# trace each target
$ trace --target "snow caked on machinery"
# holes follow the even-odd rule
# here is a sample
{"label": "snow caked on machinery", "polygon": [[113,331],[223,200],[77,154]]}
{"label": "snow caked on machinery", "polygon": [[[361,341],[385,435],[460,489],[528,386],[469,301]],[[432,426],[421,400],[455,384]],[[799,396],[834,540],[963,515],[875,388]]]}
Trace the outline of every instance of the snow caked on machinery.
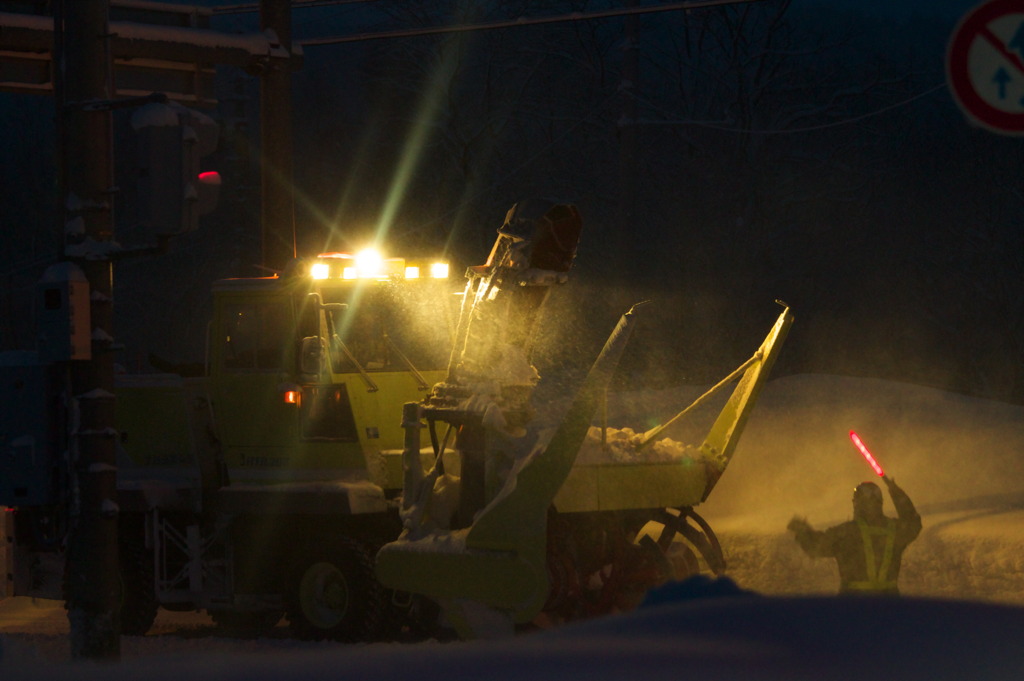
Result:
{"label": "snow caked on machinery", "polygon": [[[450,627],[465,638],[485,636],[530,623],[557,623],[633,608],[649,587],[704,569],[722,573],[725,559],[712,529],[694,510],[709,494],[726,467],[793,319],[786,307],[756,352],[712,390],[735,385],[701,444],[683,447],[659,437],[667,424],[638,435],[594,422],[638,312],[624,313],[579,390],[554,404],[534,404],[539,376],[530,359],[534,330],[552,289],[568,279],[583,224],[574,205],[524,200],[509,210],[485,265],[468,268],[460,303],[448,282],[446,264],[332,254],[297,260],[281,276],[216,281],[205,362],[149,375],[118,374],[116,384],[121,629],[125,634],[144,634],[160,609],[206,611],[222,627],[254,636],[286,619],[296,637],[371,640]],[[76,453],[78,398],[67,393],[68,319],[88,298],[87,285],[70,264],[56,265],[38,286],[37,349],[0,354],[0,494],[8,534],[6,594],[61,599]]]}

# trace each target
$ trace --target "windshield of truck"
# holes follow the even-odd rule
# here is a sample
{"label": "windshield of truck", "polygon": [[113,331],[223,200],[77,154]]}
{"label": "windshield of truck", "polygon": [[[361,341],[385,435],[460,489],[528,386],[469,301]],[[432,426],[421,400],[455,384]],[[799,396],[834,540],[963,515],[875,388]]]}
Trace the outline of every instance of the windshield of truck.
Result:
{"label": "windshield of truck", "polygon": [[346,297],[337,292],[323,292],[325,302],[344,302],[349,306],[343,310],[325,310],[332,369],[336,373],[349,373],[359,371],[353,360],[367,371],[403,371],[408,368],[401,355],[406,356],[418,370],[442,369],[446,366],[453,336],[454,318],[451,294],[435,286],[402,282],[373,282],[350,291]]}

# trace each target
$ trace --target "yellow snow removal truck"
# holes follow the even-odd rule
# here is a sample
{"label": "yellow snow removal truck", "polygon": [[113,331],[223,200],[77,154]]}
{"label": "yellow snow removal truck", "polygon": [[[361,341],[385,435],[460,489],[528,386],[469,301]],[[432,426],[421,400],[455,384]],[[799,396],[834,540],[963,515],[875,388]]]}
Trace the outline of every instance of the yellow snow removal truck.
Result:
{"label": "yellow snow removal truck", "polygon": [[[660,428],[616,445],[629,456],[576,458],[581,449],[608,451],[613,430],[591,427],[636,315],[626,313],[564,414],[532,400],[539,377],[530,360],[532,334],[550,290],[568,278],[583,223],[574,206],[524,200],[509,211],[486,264],[469,269],[461,299],[451,290],[444,264],[330,254],[296,262],[278,277],[216,281],[206,358],[200,367],[165,367],[168,373],[118,376],[116,387],[122,632],[139,635],[149,629],[159,608],[207,611],[218,624],[240,633],[257,634],[286,618],[296,637],[366,640],[434,626],[440,618],[466,638],[536,620],[565,621],[632,607],[648,587],[699,569],[696,551],[710,570],[720,572],[725,564],[714,533],[692,508],[706,499],[729,459],[793,318],[785,309],[763,343],[730,377],[736,385],[703,442],[676,458],[651,460],[644,453],[659,446]],[[48,329],[35,351],[0,353],[0,499],[10,540],[6,594],[61,598],[77,404],[60,379],[67,366],[49,347],[83,284],[62,264],[40,283],[38,325]]]}

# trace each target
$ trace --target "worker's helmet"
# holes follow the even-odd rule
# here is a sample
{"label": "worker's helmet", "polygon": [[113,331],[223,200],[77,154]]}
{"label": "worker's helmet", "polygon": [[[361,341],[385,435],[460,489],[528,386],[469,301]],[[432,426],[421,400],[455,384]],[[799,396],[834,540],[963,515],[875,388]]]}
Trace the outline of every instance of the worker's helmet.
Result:
{"label": "worker's helmet", "polygon": [[867,510],[872,510],[880,512],[883,502],[883,498],[881,490],[878,485],[870,481],[866,481],[861,483],[854,488],[853,501],[855,512]]}
{"label": "worker's helmet", "polygon": [[854,499],[860,498],[871,499],[881,502],[883,498],[881,490],[876,483],[869,481],[865,481],[856,486],[854,490]]}

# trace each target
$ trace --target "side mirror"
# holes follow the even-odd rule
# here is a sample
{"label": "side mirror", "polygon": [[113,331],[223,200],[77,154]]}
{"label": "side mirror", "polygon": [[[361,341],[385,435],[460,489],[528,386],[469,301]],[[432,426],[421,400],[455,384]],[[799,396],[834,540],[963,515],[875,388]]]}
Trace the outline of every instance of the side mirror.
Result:
{"label": "side mirror", "polygon": [[325,365],[326,351],[324,340],[318,336],[303,337],[299,361],[300,367],[300,373],[319,376],[322,372]]}

